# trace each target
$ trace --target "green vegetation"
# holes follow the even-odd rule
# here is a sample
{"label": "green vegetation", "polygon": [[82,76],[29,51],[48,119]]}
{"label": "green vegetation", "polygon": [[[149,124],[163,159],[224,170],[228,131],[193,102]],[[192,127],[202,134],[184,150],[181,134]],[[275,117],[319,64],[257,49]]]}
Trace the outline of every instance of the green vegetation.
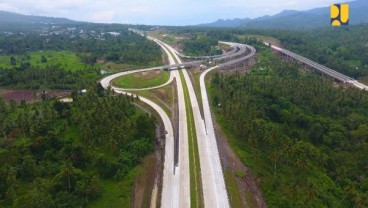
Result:
{"label": "green vegetation", "polygon": [[125,88],[137,88],[135,89],[143,88],[147,88],[152,87],[159,86],[165,83],[169,80],[169,72],[161,70],[155,70],[157,71],[140,72],[134,73],[124,76],[117,78],[112,81],[113,85],[118,87]]}
{"label": "green vegetation", "polygon": [[[160,99],[155,92],[155,90],[144,90],[142,91],[131,91],[132,94],[135,94],[143,97],[148,99],[152,101],[161,107],[169,117],[170,118],[172,118],[172,113],[171,109],[166,105],[171,103],[169,102],[165,102],[165,100]],[[168,95],[168,100],[172,99],[173,98],[169,95],[173,93],[168,91],[171,90],[171,86],[170,85],[160,89],[164,89],[165,92],[162,94]],[[167,93],[169,94],[166,94]]]}
{"label": "green vegetation", "polygon": [[117,208],[123,205],[130,207],[132,199],[131,198],[134,186],[134,182],[136,174],[136,169],[138,168],[134,168],[128,172],[123,178],[119,180],[109,179],[102,179],[101,182],[102,187],[101,195],[104,196],[97,199],[98,200],[91,201],[91,203],[86,206],[92,208],[109,207],[115,207]]}
{"label": "green vegetation", "polygon": [[225,170],[224,174],[226,182],[226,185],[230,202],[231,207],[242,207],[242,203],[241,196],[236,180],[233,174],[230,169],[226,169],[228,170]]}
{"label": "green vegetation", "polygon": [[283,63],[267,49],[263,49],[258,44],[258,48],[261,53],[260,59],[264,60],[253,68],[270,68],[269,74],[261,75],[233,75],[227,76],[217,73],[212,76],[211,87],[211,101],[220,124],[229,136],[229,142],[236,153],[258,178],[268,207],[367,207],[368,168],[368,115],[366,110],[368,106],[368,98],[365,92],[353,88],[347,89],[334,87],[332,82],[311,73],[302,73],[297,66]]}
{"label": "green vegetation", "polygon": [[203,196],[201,177],[200,162],[198,148],[198,144],[195,123],[194,125],[194,120],[192,108],[190,100],[189,93],[186,82],[183,75],[183,71],[179,71],[182,82],[184,93],[186,110],[187,120],[189,151],[190,177],[191,197],[191,207],[204,207]]}
{"label": "green vegetation", "polygon": [[153,119],[142,111],[138,111],[131,102],[133,98],[126,96],[111,96],[112,92],[103,90],[98,84],[95,88],[89,88],[85,94],[73,93],[74,103],[62,103],[56,100],[46,100],[33,104],[28,104],[24,102],[17,104],[13,102],[7,104],[0,100],[0,207],[9,207],[113,207],[129,206],[134,178],[136,174],[136,166],[141,163],[143,158],[154,150],[155,127]]}
{"label": "green vegetation", "polygon": [[183,43],[183,48],[184,54],[192,56],[216,55],[222,53],[221,49],[217,47],[218,42],[217,39],[214,39],[206,35],[202,34],[194,34],[189,40],[185,40]]}
{"label": "green vegetation", "polygon": [[[27,32],[23,34],[14,33],[10,35],[0,34],[0,86],[16,88],[47,89],[47,88],[58,89],[74,89],[86,87],[88,83],[95,82],[100,77],[100,69],[111,71],[124,70],[128,68],[141,68],[162,65],[162,53],[159,46],[152,41],[147,40],[146,38],[129,31],[127,27],[120,25],[104,25],[92,24],[90,25],[80,25],[73,28],[64,25],[58,26],[56,33],[54,28],[45,28],[40,31]],[[118,35],[111,35],[109,31],[117,31],[113,33]]]}
{"label": "green vegetation", "polygon": [[188,74],[192,77],[192,83],[196,96],[199,106],[199,107],[202,111],[203,106],[202,101],[202,94],[200,88],[200,76],[202,72],[199,72],[195,70],[189,69],[188,71],[187,69]]}
{"label": "green vegetation", "polygon": [[[159,46],[153,42],[139,35],[129,31],[125,26],[112,26],[104,28],[99,27],[99,25],[91,25],[91,28],[85,27],[80,28],[82,35],[78,32],[75,32],[71,34],[64,27],[65,32],[63,34],[55,35],[41,36],[35,33],[28,33],[25,35],[0,35],[1,53],[5,55],[25,55],[30,52],[41,51],[63,51],[61,50],[76,52],[83,62],[87,64],[95,64],[98,59],[109,62],[110,61],[118,63],[138,64],[141,65],[155,62],[157,65],[161,65],[162,59],[162,54]],[[113,29],[120,34],[116,37],[105,32],[112,31],[109,29]]]}
{"label": "green vegetation", "polygon": [[368,49],[367,45],[368,41],[368,37],[362,34],[368,34],[368,27],[365,25],[359,25],[357,26],[350,26],[346,28],[333,28],[331,27],[315,29],[310,31],[258,31],[255,33],[263,34],[269,36],[273,36],[281,41],[284,46],[294,52],[309,58],[321,64],[329,67],[342,73],[355,78],[368,77],[368,71]]}
{"label": "green vegetation", "polygon": [[13,68],[0,68],[0,86],[3,86],[15,88],[40,89],[48,89],[46,88],[55,89],[82,89],[92,85],[101,77],[99,70],[94,68],[88,68],[84,70],[72,71],[67,71],[62,68],[58,66],[46,66],[45,70],[37,67],[33,67],[29,64],[22,64],[21,66]]}
{"label": "green vegetation", "polygon": [[[92,65],[88,65],[81,60],[75,53],[68,51],[59,51],[61,52],[53,51],[47,51],[43,52],[31,52],[27,54],[22,56],[0,56],[0,67],[3,68],[19,67],[23,64],[27,62],[32,66],[44,69],[51,66],[57,65],[67,70],[74,71],[80,70],[92,67]],[[11,61],[12,57],[15,59],[15,64],[12,64]],[[97,66],[102,67],[102,64]]]}

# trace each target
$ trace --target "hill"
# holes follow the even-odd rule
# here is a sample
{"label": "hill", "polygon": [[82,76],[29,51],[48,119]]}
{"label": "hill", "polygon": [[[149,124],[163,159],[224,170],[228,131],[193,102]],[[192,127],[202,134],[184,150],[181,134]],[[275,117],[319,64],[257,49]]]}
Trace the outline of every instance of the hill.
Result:
{"label": "hill", "polygon": [[48,17],[40,16],[26,15],[9,12],[4,11],[0,11],[0,24],[13,24],[17,23],[26,24],[73,24],[78,22],[76,21],[71,20],[64,18],[60,18]]}
{"label": "hill", "polygon": [[[217,27],[241,27],[261,29],[275,29],[279,28],[290,29],[298,29],[303,28],[308,29],[326,26],[330,24],[330,7],[323,7],[304,11],[286,10],[280,13],[273,16],[265,16],[253,19],[246,18],[244,19],[239,19],[219,20],[215,22],[206,24],[202,24],[198,26]],[[368,9],[368,1],[362,0],[357,0],[352,2],[348,2],[350,7],[350,24],[354,25],[368,22],[368,13],[366,12]]]}
{"label": "hill", "polygon": [[7,31],[16,32],[26,32],[43,30],[52,26],[53,25],[77,25],[86,24],[83,22],[75,21],[65,18],[60,18],[40,16],[26,15],[9,12],[4,11],[0,11],[0,31],[7,32]]}

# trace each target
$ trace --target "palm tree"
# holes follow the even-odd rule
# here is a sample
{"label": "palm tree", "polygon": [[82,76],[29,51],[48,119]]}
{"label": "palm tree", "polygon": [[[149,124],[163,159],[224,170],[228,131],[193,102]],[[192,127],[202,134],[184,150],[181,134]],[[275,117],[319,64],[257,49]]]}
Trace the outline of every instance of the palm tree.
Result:
{"label": "palm tree", "polygon": [[7,183],[8,183],[10,187],[9,188],[12,193],[14,199],[17,198],[16,190],[17,184],[17,171],[15,167],[11,167],[9,171],[7,179]]}
{"label": "palm tree", "polygon": [[59,174],[58,173],[55,177],[56,180],[65,180],[66,177],[68,184],[68,190],[71,191],[72,187],[71,181],[72,177],[74,177],[77,173],[79,170],[73,167],[73,164],[69,161],[68,161],[64,163]]}

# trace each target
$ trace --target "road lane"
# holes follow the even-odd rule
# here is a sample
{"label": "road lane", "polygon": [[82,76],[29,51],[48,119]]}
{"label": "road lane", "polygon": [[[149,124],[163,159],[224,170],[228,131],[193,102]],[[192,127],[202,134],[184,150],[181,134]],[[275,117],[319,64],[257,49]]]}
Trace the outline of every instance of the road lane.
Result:
{"label": "road lane", "polygon": [[[179,158],[177,170],[180,173],[176,173],[179,177],[180,184],[179,184],[179,207],[186,208],[190,207],[190,173],[189,156],[188,133],[187,119],[184,92],[181,78],[177,70],[171,71],[176,81],[178,105],[179,129],[178,127],[179,135],[179,150],[178,148],[179,154]],[[167,45],[160,41],[151,37],[147,37],[154,41],[161,46],[166,53],[170,55],[170,64],[176,64],[175,58],[171,54]],[[163,201],[167,199],[162,198]]]}
{"label": "road lane", "polygon": [[[215,136],[213,130],[213,134],[206,135],[206,131],[204,122],[201,115],[198,102],[193,86],[186,69],[183,69],[183,74],[188,88],[196,129],[197,138],[200,161],[201,171],[201,175],[203,191],[203,195],[205,207],[216,208],[225,208],[230,207],[223,173],[219,155]],[[170,46],[166,45],[180,63],[180,59],[174,49]]]}

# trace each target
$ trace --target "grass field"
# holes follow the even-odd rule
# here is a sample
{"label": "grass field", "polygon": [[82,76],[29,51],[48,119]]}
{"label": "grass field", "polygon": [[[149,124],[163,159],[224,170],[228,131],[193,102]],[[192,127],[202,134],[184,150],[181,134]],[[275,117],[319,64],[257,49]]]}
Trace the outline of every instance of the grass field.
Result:
{"label": "grass field", "polygon": [[[42,51],[38,52],[31,52],[26,55],[20,56],[13,56],[16,60],[16,66],[20,66],[21,63],[28,62],[33,66],[37,66],[41,68],[45,68],[50,65],[59,65],[63,68],[67,70],[74,71],[87,68],[89,65],[84,64],[76,54],[72,52],[68,51],[58,51],[60,52],[52,51]],[[12,66],[10,60],[12,56],[6,55],[0,57],[0,67],[8,68]],[[41,59],[43,55],[47,61],[42,63]],[[97,64],[96,66],[102,67],[102,65]],[[104,65],[103,68],[107,68]]]}
{"label": "grass field", "polygon": [[112,81],[113,85],[118,87],[125,88],[145,88],[158,86],[165,83],[169,80],[169,73],[165,71],[159,70],[155,71],[143,72],[135,73],[131,74],[117,78]]}

